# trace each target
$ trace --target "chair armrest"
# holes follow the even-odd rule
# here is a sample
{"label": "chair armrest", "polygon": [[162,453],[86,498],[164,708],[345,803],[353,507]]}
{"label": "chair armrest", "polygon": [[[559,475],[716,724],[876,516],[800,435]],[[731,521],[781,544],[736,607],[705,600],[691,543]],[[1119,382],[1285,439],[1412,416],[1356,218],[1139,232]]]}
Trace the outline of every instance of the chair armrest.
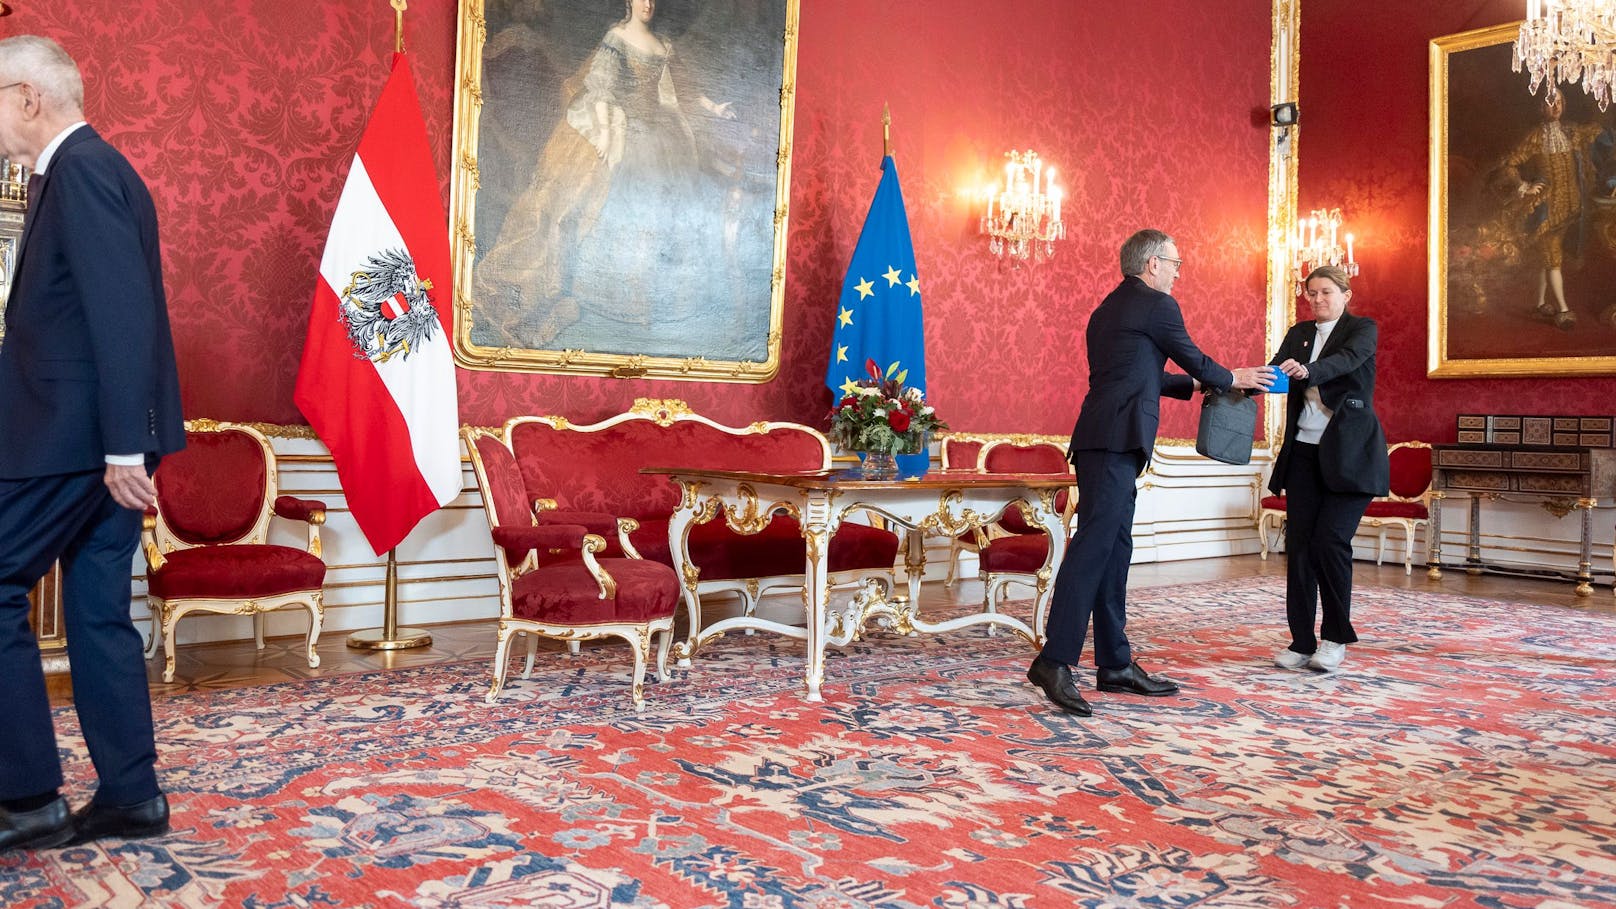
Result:
{"label": "chair armrest", "polygon": [[276,515],[291,520],[306,522],[308,526],[307,551],[318,558],[323,558],[323,549],[318,529],[326,521],[326,504],[320,501],[296,498],[292,496],[283,495],[278,497],[273,504],[273,510]]}
{"label": "chair armrest", "polygon": [[144,510],[142,525],[142,546],[150,571],[155,571],[161,568],[165,563],[166,559],[159,549],[155,539],[155,531],[158,513],[156,507],[149,507]]}
{"label": "chair armrest", "polygon": [[640,523],[634,518],[617,518],[617,537],[620,548],[629,559],[644,559],[634,546],[629,536],[640,528]]}
{"label": "chair armrest", "polygon": [[615,516],[605,513],[565,510],[546,510],[540,516],[538,526],[569,525],[578,525],[586,528],[587,532],[605,537],[615,536],[618,531],[618,520]]}
{"label": "chair armrest", "polygon": [[324,502],[299,498],[287,495],[283,495],[276,498],[273,504],[274,513],[283,518],[315,524],[324,524],[327,507]]}
{"label": "chair armrest", "polygon": [[604,550],[607,544],[603,537],[589,532],[585,526],[574,524],[548,524],[536,526],[502,526],[491,529],[495,544],[508,549],[529,551],[561,549],[579,551],[587,569],[597,582],[601,599],[616,597],[617,582],[596,560],[594,554]]}
{"label": "chair armrest", "polygon": [[557,523],[534,526],[497,526],[492,529],[492,535],[495,543],[507,549],[524,551],[561,549],[573,551],[584,551],[589,531],[585,526],[571,523]]}

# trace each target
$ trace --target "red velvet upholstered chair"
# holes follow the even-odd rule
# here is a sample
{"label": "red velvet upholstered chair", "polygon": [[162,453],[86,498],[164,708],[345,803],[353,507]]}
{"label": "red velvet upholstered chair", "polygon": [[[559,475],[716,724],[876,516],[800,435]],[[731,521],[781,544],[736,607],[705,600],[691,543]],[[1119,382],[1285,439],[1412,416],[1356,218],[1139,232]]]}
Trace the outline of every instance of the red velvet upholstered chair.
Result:
{"label": "red velvet upholstered chair", "polygon": [[[1412,572],[1413,537],[1420,527],[1428,525],[1433,475],[1431,445],[1418,440],[1388,445],[1390,465],[1390,494],[1370,501],[1359,527],[1373,529],[1377,535],[1377,565],[1382,563],[1388,525],[1403,529],[1405,575]],[[1283,532],[1286,515],[1286,496],[1265,496],[1259,503],[1258,526],[1262,558],[1266,559],[1270,550],[1270,533]]]}
{"label": "red velvet upholstered chair", "polygon": [[[1030,586],[1041,593],[1053,580],[1044,570],[1050,549],[1050,540],[1042,527],[1028,523],[1019,509],[1013,508],[1004,512],[997,523],[988,527],[979,543],[979,572],[984,582],[984,610],[994,613],[1012,583]],[[1072,468],[1066,457],[1066,443],[1020,436],[987,442],[980,453],[979,468],[988,473],[1071,473]],[[1075,490],[1061,490],[1055,497],[1055,507],[1060,511],[1064,532],[1070,535],[1076,502]]]}
{"label": "red velvet upholstered chair", "polygon": [[[544,500],[543,521],[570,520],[573,513],[598,512],[632,520],[632,529],[607,538],[606,556],[640,557],[672,567],[677,559],[669,534],[669,518],[682,499],[678,486],[667,477],[640,473],[642,466],[673,466],[721,469],[825,470],[831,467],[831,449],[824,436],[807,425],[765,420],[742,427],[725,426],[693,412],[683,402],[672,399],[637,399],[631,410],[596,423],[578,425],[560,416],[516,417],[506,422],[503,435],[517,459],[530,499]],[[743,614],[754,615],[762,595],[774,589],[801,589],[806,552],[799,521],[788,514],[776,514],[761,532],[747,535],[733,530],[721,512],[708,522],[691,525],[685,543],[695,574],[682,580],[694,586],[694,610],[689,623],[693,632],[701,627],[700,600],[718,593],[740,596]],[[831,539],[827,555],[832,586],[880,578],[892,584],[899,537],[886,529],[846,520]]]}
{"label": "red velvet upholstered chair", "polygon": [[1420,527],[1428,525],[1433,476],[1431,445],[1425,442],[1411,441],[1389,445],[1388,452],[1390,467],[1390,494],[1371,501],[1359,526],[1377,530],[1377,566],[1383,559],[1387,528],[1391,526],[1401,527],[1404,538],[1404,563],[1406,576],[1412,572],[1413,537]]}
{"label": "red velvet upholstered chair", "polygon": [[624,536],[638,524],[603,513],[542,511],[554,502],[530,500],[516,457],[500,433],[467,427],[461,431],[470,454],[493,537],[500,588],[500,611],[492,684],[485,700],[492,704],[504,684],[512,636],[529,634],[524,679],[532,673],[538,635],[574,643],[604,637],[621,637],[629,643],[633,656],[632,701],[637,712],[644,709],[644,678],[653,636],[660,635],[656,652],[657,675],[665,681],[675,611],[682,600],[678,576],[669,566],[643,559],[631,550],[620,558],[595,558],[608,547],[607,538]]}
{"label": "red velvet upholstered chair", "polygon": [[[317,667],[321,663],[315,649],[323,621],[322,587],[327,568],[321,557],[319,529],[325,519],[325,503],[278,495],[276,459],[266,438],[252,427],[209,421],[189,421],[186,448],[164,458],[154,478],[158,504],[146,513],[142,536],[153,628],[146,656],[153,655],[161,639],[165,655],[164,682],[172,682],[175,669],[175,626],[184,615],[196,611],[253,616],[255,644],[263,649],[263,614],[284,607],[306,608],[311,616],[305,647],[308,666]],[[302,549],[267,542],[271,516],[307,523],[307,545]]]}

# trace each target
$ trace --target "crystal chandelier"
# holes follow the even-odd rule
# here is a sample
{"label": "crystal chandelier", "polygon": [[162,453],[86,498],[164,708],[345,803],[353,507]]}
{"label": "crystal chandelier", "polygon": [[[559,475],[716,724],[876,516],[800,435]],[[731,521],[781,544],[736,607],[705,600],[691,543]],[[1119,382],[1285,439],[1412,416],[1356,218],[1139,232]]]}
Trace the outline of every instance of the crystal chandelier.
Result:
{"label": "crystal chandelier", "polygon": [[1530,90],[1535,95],[1540,84],[1547,84],[1550,97],[1559,91],[1556,83],[1575,84],[1580,82],[1583,90],[1597,101],[1602,112],[1610,105],[1616,72],[1616,0],[1527,0],[1527,13],[1514,45],[1513,70],[1520,73],[1524,67],[1531,77]]}
{"label": "crystal chandelier", "polygon": [[1343,220],[1341,209],[1314,209],[1307,218],[1298,218],[1291,245],[1298,295],[1304,291],[1306,278],[1315,269],[1321,266],[1337,266],[1343,269],[1349,277],[1356,277],[1360,269],[1354,258],[1354,234],[1340,232]]}
{"label": "crystal chandelier", "polygon": [[1047,259],[1054,255],[1054,241],[1065,236],[1061,216],[1062,190],[1055,185],[1055,168],[1045,168],[1036,152],[1011,151],[1006,153],[1005,178],[1003,187],[987,186],[983,192],[986,209],[981,219],[980,230],[989,237],[989,249],[994,255],[1020,262],[1035,254]]}

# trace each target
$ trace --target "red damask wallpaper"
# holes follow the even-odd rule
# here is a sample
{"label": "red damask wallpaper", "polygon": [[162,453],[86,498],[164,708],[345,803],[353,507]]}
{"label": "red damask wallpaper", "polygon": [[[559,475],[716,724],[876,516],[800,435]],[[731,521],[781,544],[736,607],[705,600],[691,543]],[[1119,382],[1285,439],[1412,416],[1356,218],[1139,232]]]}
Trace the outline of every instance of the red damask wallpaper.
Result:
{"label": "red damask wallpaper", "polygon": [[1380,326],[1377,406],[1389,439],[1456,440],[1454,418],[1457,412],[1611,414],[1616,383],[1610,378],[1519,379],[1426,379],[1428,331],[1429,42],[1432,38],[1521,19],[1522,4],[1495,0],[1419,4],[1388,0],[1350,2],[1308,0],[1301,5],[1301,35],[1299,176],[1301,209],[1341,206],[1356,237],[1362,274],[1354,283],[1353,309],[1376,318]]}
{"label": "red damask wallpaper", "polygon": [[[1212,356],[1233,367],[1262,360],[1266,130],[1252,125],[1250,111],[1267,105],[1268,4],[1231,0],[1165,0],[1138,17],[1068,0],[889,2],[881,0],[803,0],[801,17],[783,366],[776,382],[747,386],[461,372],[462,420],[489,425],[517,413],[556,413],[591,421],[624,409],[636,396],[679,397],[719,420],[792,419],[819,424],[830,395],[820,386],[840,281],[879,173],[881,106],[892,106],[894,143],[924,286],[931,396],[956,429],[1065,433],[1085,389],[1082,324],[1117,279],[1116,249],[1130,231],[1154,225],[1175,234],[1187,262],[1178,289],[1192,334]],[[89,118],[142,170],[158,200],[188,415],[299,424],[292,390],[318,257],[331,211],[368,110],[384,80],[392,39],[391,10],[376,0],[342,0],[289,6],[238,0],[24,0],[3,30],[48,34],[62,41],[87,70]],[[999,172],[1005,150],[1034,147],[1064,175],[1068,235],[1053,262],[1017,270],[997,265],[976,233],[971,192]],[[409,43],[447,201],[457,16],[454,0],[414,0],[408,13]],[[1193,434],[1192,408],[1168,406],[1162,430],[1171,437]]]}

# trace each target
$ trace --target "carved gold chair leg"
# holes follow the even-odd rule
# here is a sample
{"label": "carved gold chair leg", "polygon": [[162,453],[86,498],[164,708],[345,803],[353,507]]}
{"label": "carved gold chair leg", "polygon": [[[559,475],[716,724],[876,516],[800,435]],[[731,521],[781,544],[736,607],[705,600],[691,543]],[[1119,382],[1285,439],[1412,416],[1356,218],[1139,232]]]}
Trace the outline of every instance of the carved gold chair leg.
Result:
{"label": "carved gold chair leg", "polygon": [[316,645],[323,626],[323,606],[320,595],[317,594],[306,604],[310,615],[310,625],[306,640],[306,652],[307,660],[309,668],[317,668],[321,661],[316,649]]}
{"label": "carved gold chair leg", "polygon": [[500,621],[497,631],[496,652],[493,659],[491,687],[485,698],[485,703],[490,705],[494,703],[503,686],[506,676],[506,663],[508,659],[512,635],[518,633],[505,622]]}

